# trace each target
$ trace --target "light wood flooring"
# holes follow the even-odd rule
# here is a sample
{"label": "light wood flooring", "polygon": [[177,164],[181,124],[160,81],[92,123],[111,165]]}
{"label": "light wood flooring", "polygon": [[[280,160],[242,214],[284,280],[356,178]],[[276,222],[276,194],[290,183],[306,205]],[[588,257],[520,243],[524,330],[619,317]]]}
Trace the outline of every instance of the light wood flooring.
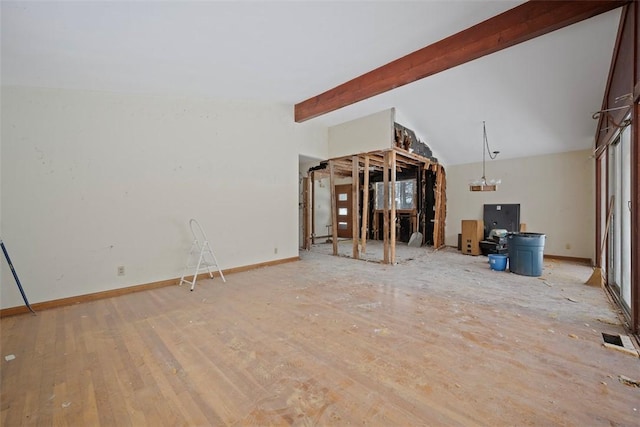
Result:
{"label": "light wood flooring", "polygon": [[621,383],[619,375],[640,380],[640,359],[602,347],[601,332],[624,333],[603,291],[583,284],[592,271],[587,267],[557,262],[546,263],[543,278],[533,278],[489,270],[485,257],[468,257],[449,249],[435,254],[425,250],[417,258],[393,267],[313,253],[301,253],[302,261],[230,275],[226,284],[219,279],[199,282],[195,290],[174,286],[24,315],[1,319],[1,426],[37,425],[100,426],[175,426],[364,425],[397,426],[515,425],[640,426],[640,390]]}

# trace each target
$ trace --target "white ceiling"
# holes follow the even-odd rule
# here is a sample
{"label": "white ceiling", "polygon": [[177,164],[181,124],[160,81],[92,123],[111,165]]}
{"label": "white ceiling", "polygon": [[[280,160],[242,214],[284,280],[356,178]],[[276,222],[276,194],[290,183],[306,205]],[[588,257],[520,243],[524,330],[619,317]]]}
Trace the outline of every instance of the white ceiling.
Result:
{"label": "white ceiling", "polygon": [[[194,2],[172,1],[1,2],[1,84],[171,95],[247,99],[284,103],[293,105],[384,64],[520,4],[522,1],[329,1]],[[500,159],[591,148],[597,122],[590,117],[601,105],[620,13],[618,9],[315,119],[329,126],[395,106],[398,122],[414,130],[447,165],[480,161],[482,157],[482,120],[486,121],[491,150],[501,150]]]}

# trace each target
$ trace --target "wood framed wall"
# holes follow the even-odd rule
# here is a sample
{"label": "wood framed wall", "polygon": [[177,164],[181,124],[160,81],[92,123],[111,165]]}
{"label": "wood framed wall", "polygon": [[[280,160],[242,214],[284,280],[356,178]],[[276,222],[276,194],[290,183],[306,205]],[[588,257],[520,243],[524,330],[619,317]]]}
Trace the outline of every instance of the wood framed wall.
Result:
{"label": "wood framed wall", "polygon": [[[367,240],[371,230],[370,217],[376,218],[382,212],[383,263],[396,264],[396,246],[398,238],[396,234],[396,225],[403,211],[396,209],[395,203],[388,203],[389,200],[395,200],[395,185],[399,172],[411,171],[419,187],[424,201],[424,187],[427,181],[425,177],[427,170],[435,175],[435,199],[436,209],[434,223],[434,247],[438,248],[444,245],[444,231],[446,215],[446,180],[444,167],[427,158],[397,147],[331,159],[327,161],[324,170],[328,173],[331,190],[331,207],[333,254],[338,256],[337,215],[337,207],[335,201],[335,182],[341,177],[352,178],[352,202],[353,258],[358,259],[361,253],[366,252]],[[370,212],[370,201],[369,190],[372,173],[382,174],[385,204],[382,211]],[[416,211],[411,219],[412,227],[419,229],[421,223],[426,231],[425,216],[420,220]],[[313,173],[319,173],[319,169],[315,167]]]}

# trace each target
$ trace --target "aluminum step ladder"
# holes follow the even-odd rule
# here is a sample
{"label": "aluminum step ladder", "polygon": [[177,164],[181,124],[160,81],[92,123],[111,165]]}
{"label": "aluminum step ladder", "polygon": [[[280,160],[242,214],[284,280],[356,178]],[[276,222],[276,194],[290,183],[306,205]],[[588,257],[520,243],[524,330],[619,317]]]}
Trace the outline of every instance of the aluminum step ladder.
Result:
{"label": "aluminum step ladder", "polygon": [[[217,269],[223,282],[227,282],[218,264],[205,233],[199,223],[194,219],[190,219],[189,224],[194,239],[186,263],[179,285],[186,283],[191,285],[190,291],[194,290],[197,278],[199,273],[206,272],[209,274],[210,278],[214,278],[213,271]],[[185,278],[190,276],[193,271],[193,276],[191,282]]]}

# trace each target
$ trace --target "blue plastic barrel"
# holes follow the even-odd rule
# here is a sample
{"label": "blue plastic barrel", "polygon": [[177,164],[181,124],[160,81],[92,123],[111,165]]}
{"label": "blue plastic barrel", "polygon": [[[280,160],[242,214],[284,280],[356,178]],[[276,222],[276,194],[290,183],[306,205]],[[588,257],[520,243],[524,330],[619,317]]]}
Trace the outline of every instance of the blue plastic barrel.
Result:
{"label": "blue plastic barrel", "polygon": [[512,233],[508,235],[509,268],[511,272],[521,275],[538,277],[536,276],[541,276],[543,267],[543,259],[545,239],[545,235],[541,233],[535,233],[526,232],[522,233]]}
{"label": "blue plastic barrel", "polygon": [[498,254],[489,254],[488,257],[491,270],[500,271],[504,271],[506,270],[507,262],[507,257],[506,255]]}

